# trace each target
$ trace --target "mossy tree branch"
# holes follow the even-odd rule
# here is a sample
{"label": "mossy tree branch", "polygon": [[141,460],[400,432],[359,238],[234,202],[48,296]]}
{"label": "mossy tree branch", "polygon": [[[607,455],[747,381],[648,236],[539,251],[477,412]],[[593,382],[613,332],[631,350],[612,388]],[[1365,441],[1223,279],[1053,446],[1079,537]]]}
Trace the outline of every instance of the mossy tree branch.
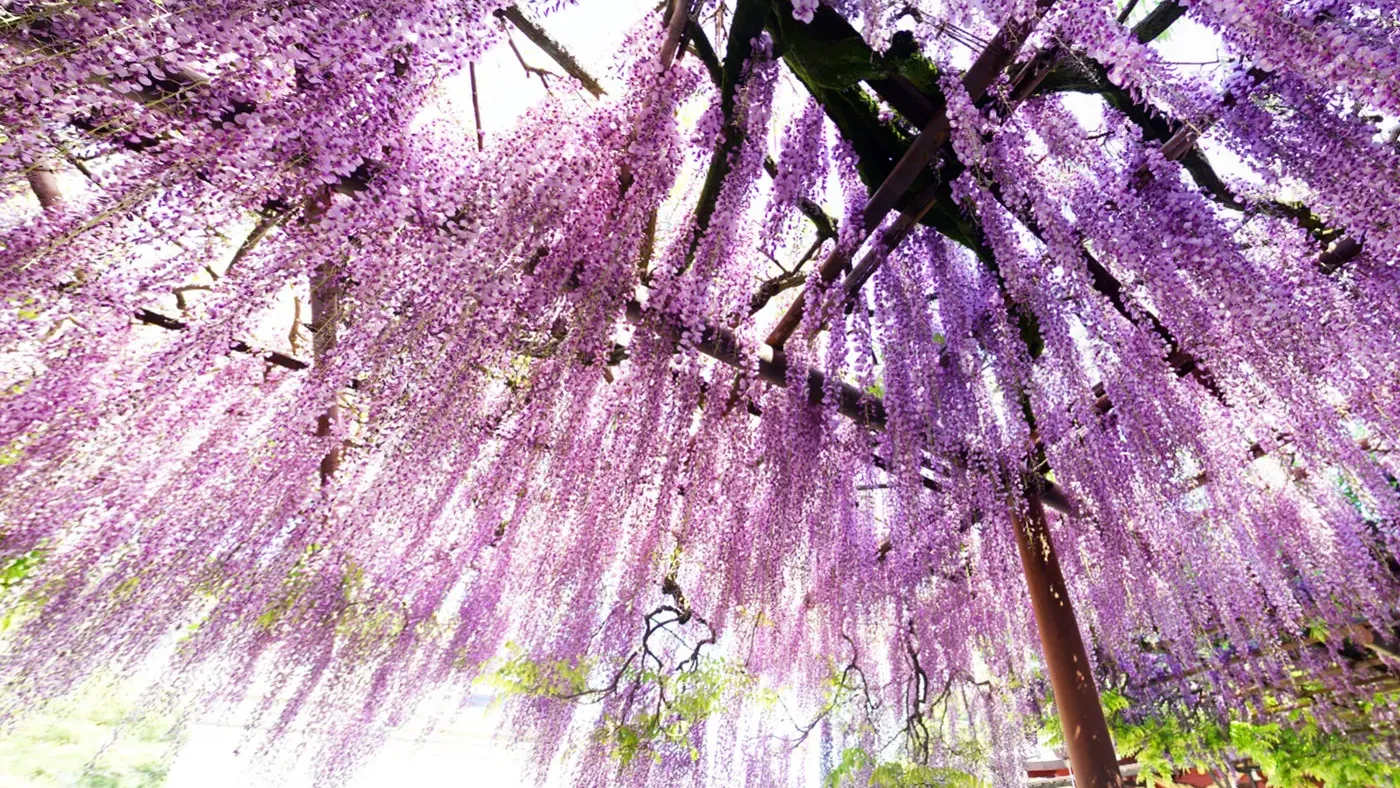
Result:
{"label": "mossy tree branch", "polygon": [[[1075,92],[1098,95],[1110,106],[1122,113],[1141,130],[1146,140],[1165,143],[1185,125],[1152,106],[1139,103],[1123,88],[1112,83],[1103,64],[1080,53],[1070,57],[1062,58],[1041,83],[1036,93]],[[1220,177],[1201,150],[1194,146],[1177,159],[1205,195],[1223,207],[1238,211],[1255,209],[1272,216],[1291,219],[1325,247],[1340,238],[1340,230],[1329,226],[1303,203],[1265,200],[1252,205],[1238,198]],[[1186,12],[1186,8],[1175,0],[1164,0],[1133,28],[1133,34],[1140,43],[1147,44],[1159,37]]]}
{"label": "mossy tree branch", "polygon": [[[872,192],[886,179],[914,138],[898,121],[881,119],[879,105],[860,83],[866,83],[910,121],[912,128],[921,128],[928,119],[918,115],[942,104],[935,68],[901,37],[884,56],[872,51],[855,28],[831,8],[822,5],[809,25],[794,20],[789,0],[775,0],[767,26],[786,65],[823,108],[844,139],[851,144],[857,155],[857,169],[863,181]],[[903,210],[938,177],[938,201],[921,221],[966,247],[978,252],[980,230],[954,202],[948,185],[963,171],[961,163],[949,155],[937,169],[922,174],[895,206]],[[912,87],[922,98],[914,100],[907,91]]]}

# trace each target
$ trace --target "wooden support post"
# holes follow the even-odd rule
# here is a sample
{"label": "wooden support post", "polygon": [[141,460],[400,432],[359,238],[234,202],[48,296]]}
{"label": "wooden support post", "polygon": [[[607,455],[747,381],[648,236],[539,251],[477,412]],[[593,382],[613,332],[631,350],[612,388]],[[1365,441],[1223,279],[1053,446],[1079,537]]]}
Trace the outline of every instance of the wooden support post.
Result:
{"label": "wooden support post", "polygon": [[1011,516],[1041,643],[1043,657],[1051,680],[1055,703],[1067,743],[1070,766],[1077,788],[1117,788],[1124,785],[1084,645],[1046,522],[1045,514],[1040,497],[1027,493],[1028,511],[1024,517],[1013,508]]}

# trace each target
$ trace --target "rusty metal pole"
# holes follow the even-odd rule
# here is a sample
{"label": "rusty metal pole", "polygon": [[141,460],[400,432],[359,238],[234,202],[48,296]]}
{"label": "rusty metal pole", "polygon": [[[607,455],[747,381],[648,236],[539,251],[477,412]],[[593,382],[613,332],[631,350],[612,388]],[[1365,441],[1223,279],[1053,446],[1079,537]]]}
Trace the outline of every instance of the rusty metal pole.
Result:
{"label": "rusty metal pole", "polygon": [[1012,507],[1011,516],[1041,643],[1043,656],[1051,681],[1056,707],[1067,743],[1070,766],[1077,788],[1118,788],[1124,785],[1084,645],[1046,522],[1045,512],[1039,497],[1027,491],[1028,509],[1024,517]]}

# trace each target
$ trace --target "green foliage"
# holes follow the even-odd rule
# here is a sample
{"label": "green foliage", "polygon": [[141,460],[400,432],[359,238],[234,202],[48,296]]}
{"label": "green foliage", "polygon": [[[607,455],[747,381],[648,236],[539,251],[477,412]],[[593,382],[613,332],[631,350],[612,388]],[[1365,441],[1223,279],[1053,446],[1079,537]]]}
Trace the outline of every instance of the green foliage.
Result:
{"label": "green foliage", "polygon": [[15,557],[0,567],[0,590],[9,591],[21,584],[33,569],[42,561],[43,551],[37,549]]}
{"label": "green foliage", "polygon": [[[509,654],[502,664],[486,676],[486,681],[506,696],[548,697],[563,700],[596,701],[615,692],[635,692],[636,704],[629,704],[626,716],[605,714],[594,734],[594,740],[625,768],[644,755],[659,760],[663,752],[679,750],[697,761],[700,753],[691,740],[697,725],[728,706],[741,693],[758,693],[753,676],[738,665],[719,658],[700,658],[692,669],[665,671],[642,668],[630,660],[619,669],[598,670],[596,665],[555,659],[534,659],[523,653],[516,644],[507,644]],[[606,686],[589,686],[590,674],[603,672],[616,682]]]}
{"label": "green foliage", "polygon": [[533,378],[533,359],[525,355],[518,355],[513,357],[507,369],[501,373],[508,388],[513,391],[521,391],[529,388]]}
{"label": "green foliage", "polygon": [[310,583],[309,568],[311,563],[323,547],[314,543],[307,546],[292,568],[288,572],[288,576],[284,582],[285,592],[281,598],[258,617],[257,624],[262,629],[271,630],[294,609],[298,601],[308,588]]}
{"label": "green foliage", "polygon": [[[1131,701],[1119,691],[1109,689],[1100,694],[1105,714],[1119,754],[1133,757],[1140,765],[1139,779],[1149,785],[1173,785],[1172,776],[1179,771],[1191,769],[1209,770],[1228,758],[1253,760],[1275,788],[1313,788],[1319,779],[1330,788],[1364,788],[1400,781],[1400,765],[1389,762],[1375,742],[1354,740],[1344,735],[1323,730],[1311,716],[1295,712],[1289,724],[1248,722],[1234,719],[1224,722],[1196,710],[1166,709],[1152,715],[1131,715]],[[1044,726],[1052,744],[1065,742],[1058,718],[1051,717]],[[1389,698],[1377,696],[1376,703],[1385,703]]]}
{"label": "green foliage", "polygon": [[[365,650],[387,645],[402,632],[407,623],[403,601],[386,598],[370,586],[363,568],[347,555],[337,558],[340,565],[340,603],[331,622],[336,634],[347,647]],[[296,615],[306,593],[315,581],[317,573],[328,568],[326,562],[331,560],[322,545],[313,542],[306,547],[283,581],[283,593],[255,620],[258,627],[270,631],[297,624]],[[212,582],[208,588],[211,593],[218,593],[219,582]],[[421,626],[437,627],[438,621],[430,620]]]}
{"label": "green foliage", "polygon": [[32,593],[32,589],[26,591],[24,585],[34,568],[43,560],[45,550],[36,549],[15,557],[0,566],[0,614],[0,633],[7,631],[18,621],[33,613],[38,607],[42,595]]}
{"label": "green foliage", "polygon": [[20,460],[23,455],[24,450],[21,441],[17,439],[9,445],[0,448],[0,466],[12,465]]}
{"label": "green foliage", "polygon": [[868,774],[864,784],[878,788],[980,788],[985,784],[972,775],[957,769],[942,767],[934,767],[902,761],[879,761],[862,748],[847,748],[842,753],[841,760],[826,777],[825,788],[837,788],[860,785],[860,777]]}
{"label": "green foliage", "polygon": [[40,317],[41,313],[36,306],[38,300],[31,296],[27,296],[21,300],[16,298],[8,299],[11,304],[17,305],[17,314],[20,319],[27,320],[36,320]]}
{"label": "green foliage", "polygon": [[540,697],[568,698],[582,695],[588,691],[587,679],[592,666],[588,663],[575,663],[559,659],[537,660],[531,658],[522,651],[518,645],[513,643],[507,643],[508,657],[500,667],[486,676],[487,683],[506,696],[517,695]]}
{"label": "green foliage", "polygon": [[1357,742],[1340,735],[1325,731],[1310,721],[1298,727],[1287,727],[1276,724],[1255,725],[1233,720],[1229,726],[1229,739],[1231,746],[1237,753],[1254,761],[1269,778],[1270,784],[1285,788],[1311,788],[1319,780],[1331,788],[1364,788],[1377,785],[1393,784],[1400,779],[1400,765],[1382,760],[1374,746],[1366,742]]}
{"label": "green foliage", "polygon": [[169,719],[152,713],[134,713],[130,699],[96,682],[9,728],[0,737],[0,785],[36,788],[158,788],[165,783],[170,759],[182,740]]}
{"label": "green foliage", "polygon": [[[1149,5],[1145,3],[1136,2],[1129,16],[1125,19],[1125,23],[1130,26],[1137,23],[1148,11]],[[1115,0],[1115,12],[1119,14],[1127,7],[1128,0]]]}
{"label": "green foliage", "polygon": [[[347,559],[341,582],[341,588],[344,605],[335,621],[336,634],[350,644],[360,648],[372,648],[389,643],[401,633],[407,625],[405,607],[400,600],[388,599],[369,588],[363,568],[353,561]],[[436,626],[436,621],[429,621],[428,626]]]}
{"label": "green foliage", "polygon": [[751,675],[723,659],[700,660],[695,669],[669,674],[649,670],[640,672],[637,678],[643,685],[654,684],[663,699],[653,712],[634,715],[625,720],[607,715],[595,736],[625,768],[639,756],[647,754],[659,760],[663,751],[675,748],[687,753],[692,760],[699,760],[699,751],[691,741],[694,728],[725,706],[725,700],[734,694],[751,688],[753,680]]}

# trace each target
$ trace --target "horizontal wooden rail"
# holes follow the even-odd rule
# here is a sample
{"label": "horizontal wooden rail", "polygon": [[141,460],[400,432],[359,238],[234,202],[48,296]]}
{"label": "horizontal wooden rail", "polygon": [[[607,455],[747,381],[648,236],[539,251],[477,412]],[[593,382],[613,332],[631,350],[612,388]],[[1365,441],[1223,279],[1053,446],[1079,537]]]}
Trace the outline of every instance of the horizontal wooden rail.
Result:
{"label": "horizontal wooden rail", "polygon": [[[927,169],[937,153],[948,141],[950,128],[946,106],[938,106],[933,118],[909,147],[868,201],[863,213],[863,231],[868,234],[876,229],[923,172]],[[1035,14],[1025,19],[1013,20],[1004,25],[963,76],[963,86],[973,101],[977,101],[1010,64],[1023,43],[1041,17],[1053,4],[1054,0],[1037,0]],[[767,344],[780,350],[801,323],[806,297],[805,291],[794,302],[768,335]],[[897,243],[934,205],[925,193],[901,217],[898,226],[904,229],[888,239]],[[849,264],[849,251],[838,247],[823,262],[818,272],[823,282],[832,283]]]}

